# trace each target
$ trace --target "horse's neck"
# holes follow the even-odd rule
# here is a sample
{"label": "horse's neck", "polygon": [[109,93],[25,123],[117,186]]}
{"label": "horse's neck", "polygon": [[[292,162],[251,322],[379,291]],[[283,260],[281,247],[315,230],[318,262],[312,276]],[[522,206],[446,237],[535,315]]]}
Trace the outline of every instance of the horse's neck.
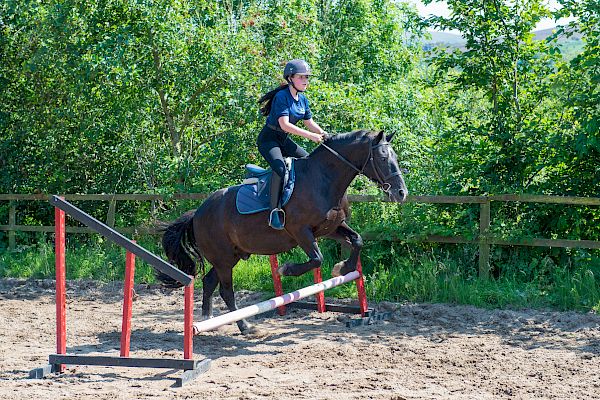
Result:
{"label": "horse's neck", "polygon": [[[338,158],[331,152],[325,148],[321,148],[319,151],[312,154],[309,160],[309,168],[315,169],[315,175],[321,182],[315,182],[315,186],[322,185],[327,185],[327,189],[320,193],[327,193],[328,200],[335,205],[340,202],[347,189],[358,173]],[[347,149],[339,149],[338,152],[348,161],[354,165],[358,165],[365,160],[358,160],[359,156],[366,157],[366,155],[357,154],[352,155]]]}

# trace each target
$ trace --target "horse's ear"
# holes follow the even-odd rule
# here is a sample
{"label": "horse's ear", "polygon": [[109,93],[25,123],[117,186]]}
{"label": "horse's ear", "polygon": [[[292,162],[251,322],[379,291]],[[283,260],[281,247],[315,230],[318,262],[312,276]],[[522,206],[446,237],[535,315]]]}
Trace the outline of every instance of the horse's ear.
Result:
{"label": "horse's ear", "polygon": [[391,142],[395,134],[395,132],[392,132],[392,133],[386,136],[386,139],[388,143]]}
{"label": "horse's ear", "polygon": [[374,141],[374,143],[379,143],[383,140],[385,140],[385,135],[383,130],[380,130]]}

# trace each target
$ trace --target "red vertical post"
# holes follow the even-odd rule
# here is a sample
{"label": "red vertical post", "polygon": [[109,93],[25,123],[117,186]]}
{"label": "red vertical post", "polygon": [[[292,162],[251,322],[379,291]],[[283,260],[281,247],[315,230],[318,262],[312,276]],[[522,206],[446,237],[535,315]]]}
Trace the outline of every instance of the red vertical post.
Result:
{"label": "red vertical post", "polygon": [[123,317],[122,315],[121,345],[120,352],[120,357],[129,357],[130,345],[131,329],[132,303],[134,282],[135,270],[135,255],[127,250],[126,255],[126,264],[124,284]]}
{"label": "red vertical post", "polygon": [[[317,310],[320,314],[326,311],[324,292],[320,292],[315,295],[315,297],[317,306]],[[313,270],[314,280],[315,283],[321,283],[322,279],[321,268],[317,268]]]}
{"label": "red vertical post", "polygon": [[368,310],[368,306],[365,288],[360,257],[359,256],[357,263],[357,270],[360,274],[359,278],[355,280],[357,288],[359,304],[362,316],[365,316]]}
{"label": "red vertical post", "polygon": [[[272,275],[274,286],[275,293],[277,297],[281,296],[285,293],[283,293],[281,278],[277,271],[278,267],[278,262],[277,255],[270,255],[269,260],[270,258],[270,263]],[[286,311],[285,306],[281,306],[277,308],[279,316],[285,315]]]}
{"label": "red vertical post", "polygon": [[[55,206],[55,259],[56,281],[56,327],[57,335],[56,339],[57,349],[57,354],[66,354],[66,278],[65,243],[66,239],[65,232],[65,212]],[[61,372],[65,370],[65,365],[60,365],[59,370]]]}
{"label": "red vertical post", "polygon": [[190,284],[185,287],[184,292],[184,359],[193,359],[193,325],[194,291],[194,279]]}

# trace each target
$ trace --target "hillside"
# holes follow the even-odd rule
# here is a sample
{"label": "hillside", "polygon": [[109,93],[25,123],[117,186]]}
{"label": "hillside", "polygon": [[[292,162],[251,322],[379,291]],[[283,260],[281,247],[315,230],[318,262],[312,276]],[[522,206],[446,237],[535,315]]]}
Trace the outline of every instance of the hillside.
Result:
{"label": "hillside", "polygon": [[[466,41],[460,34],[456,33],[445,32],[429,31],[430,38],[424,39],[424,49],[428,50],[434,47],[439,47],[456,48],[464,50]],[[565,59],[570,59],[572,58],[582,51],[583,47],[582,35],[578,32],[575,32],[569,37],[562,35],[557,39]],[[550,28],[533,32],[535,36],[534,40],[545,40],[551,35],[552,35],[556,28]]]}

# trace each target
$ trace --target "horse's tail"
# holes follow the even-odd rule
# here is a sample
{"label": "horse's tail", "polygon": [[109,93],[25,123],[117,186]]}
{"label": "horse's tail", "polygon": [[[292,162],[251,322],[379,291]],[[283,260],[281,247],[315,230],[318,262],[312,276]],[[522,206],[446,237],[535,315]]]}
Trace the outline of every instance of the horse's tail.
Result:
{"label": "horse's tail", "polygon": [[[205,270],[203,257],[197,245],[194,237],[193,224],[194,210],[190,210],[170,224],[165,224],[159,227],[159,230],[163,232],[162,245],[170,263],[175,264],[180,270],[189,275],[197,276],[197,263],[193,259],[197,259],[201,266],[203,275]],[[155,277],[168,287],[180,287],[184,285],[165,274],[159,271],[155,271]]]}

